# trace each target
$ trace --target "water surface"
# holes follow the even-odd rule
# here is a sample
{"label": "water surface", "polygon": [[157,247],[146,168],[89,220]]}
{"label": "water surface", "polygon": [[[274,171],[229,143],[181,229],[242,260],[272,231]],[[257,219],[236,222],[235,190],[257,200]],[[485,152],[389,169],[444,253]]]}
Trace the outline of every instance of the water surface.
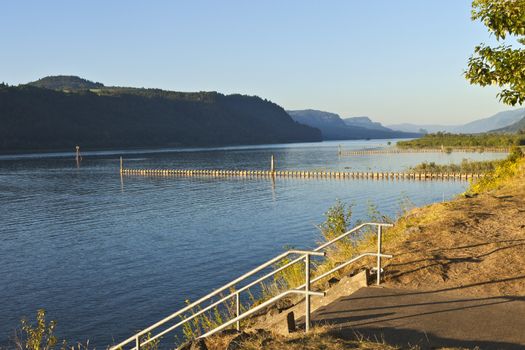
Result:
{"label": "water surface", "polygon": [[505,156],[500,154],[408,154],[337,157],[339,143],[345,150],[385,145],[385,141],[349,141],[301,144],[154,151],[84,152],[82,164],[77,168],[72,153],[0,156],[0,343],[5,344],[22,316],[34,318],[37,308],[46,308],[49,318],[58,320],[58,333],[72,341],[90,340],[90,344],[103,347],[114,339],[121,340],[179,308],[185,299],[196,299],[279,253],[287,246],[313,248],[320,237],[314,225],[323,221],[323,212],[338,199],[353,205],[355,219],[365,218],[369,201],[375,203],[381,212],[393,216],[399,212],[399,203],[404,198],[421,205],[450,198],[466,189],[464,182],[298,179],[204,178],[119,177],[118,156],[123,155],[126,167],[161,168],[268,169],[271,154],[275,154],[278,168],[302,170],[397,171],[426,160],[440,163],[459,162],[464,158],[491,159]]}

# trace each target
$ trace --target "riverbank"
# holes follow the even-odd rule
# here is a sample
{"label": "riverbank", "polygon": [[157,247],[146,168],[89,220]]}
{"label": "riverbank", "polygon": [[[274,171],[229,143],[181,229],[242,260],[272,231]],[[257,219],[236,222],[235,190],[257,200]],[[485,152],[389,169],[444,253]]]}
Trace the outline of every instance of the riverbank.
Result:
{"label": "riverbank", "polygon": [[[465,194],[451,201],[413,209],[399,219],[393,228],[386,232],[384,240],[384,251],[393,254],[394,258],[386,262],[384,275],[386,287],[400,290],[468,296],[472,298],[490,298],[509,297],[513,299],[525,297],[525,257],[523,253],[525,245],[525,159],[516,157],[501,164],[487,178],[472,186]],[[291,338],[258,333],[247,335],[237,341],[236,349],[264,349],[270,345],[276,349],[293,349],[299,343],[301,349],[329,349],[356,348],[377,349],[390,348],[383,342],[369,342],[359,338],[359,333],[354,333],[354,343],[346,343],[338,326],[326,325],[316,333],[309,335],[292,335]],[[230,349],[219,346],[217,340],[209,339],[209,349]],[[380,329],[372,340],[383,339]],[[462,342],[458,340],[457,346],[463,348]],[[511,330],[511,325],[500,326]],[[402,348],[411,348],[407,342]],[[365,241],[361,249],[368,248]],[[490,339],[495,343],[502,339]]]}
{"label": "riverbank", "polygon": [[480,295],[525,295],[525,257],[523,253],[525,245],[525,160],[516,162],[516,174],[496,182],[489,190],[461,197],[449,202],[435,204],[415,210],[399,220],[391,235],[396,238],[386,244],[385,248],[394,253],[395,257],[387,263],[386,281],[392,286],[421,289],[453,289],[462,293]]}

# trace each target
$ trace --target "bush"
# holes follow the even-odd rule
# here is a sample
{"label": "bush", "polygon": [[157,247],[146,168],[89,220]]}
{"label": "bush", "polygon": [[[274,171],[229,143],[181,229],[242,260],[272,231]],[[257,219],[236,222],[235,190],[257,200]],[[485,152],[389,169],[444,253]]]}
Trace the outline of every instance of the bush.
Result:
{"label": "bush", "polygon": [[493,171],[497,166],[503,162],[502,160],[480,161],[471,161],[467,159],[463,159],[460,164],[452,164],[440,165],[433,162],[424,162],[417,165],[408,169],[408,172],[423,173],[429,172],[430,173],[455,173],[459,172],[464,173],[483,173]]}
{"label": "bush", "polygon": [[516,146],[512,148],[510,153],[506,160],[501,162],[495,169],[476,182],[472,184],[465,194],[468,195],[475,195],[498,188],[508,179],[516,175],[519,171],[524,155],[520,148]]}
{"label": "bush", "polygon": [[[44,309],[38,309],[36,317],[36,325],[31,324],[27,319],[21,319],[21,329],[15,333],[15,345],[18,350],[54,350],[58,343],[58,340],[54,333],[56,325],[55,321],[46,322],[46,314]],[[61,349],[65,349],[66,345],[65,340],[62,344]]]}

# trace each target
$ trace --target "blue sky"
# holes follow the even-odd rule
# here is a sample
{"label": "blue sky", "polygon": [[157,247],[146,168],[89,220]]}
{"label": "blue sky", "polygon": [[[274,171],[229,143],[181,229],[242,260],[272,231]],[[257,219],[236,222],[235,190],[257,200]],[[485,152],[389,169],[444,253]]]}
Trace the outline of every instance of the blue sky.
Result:
{"label": "blue sky", "polygon": [[108,85],[151,87],[183,91],[212,91],[257,95],[272,100],[287,109],[314,108],[338,113],[343,117],[365,115],[384,123],[408,122],[457,124],[489,115],[510,108],[498,102],[495,88],[482,88],[469,85],[461,75],[475,44],[490,41],[489,35],[483,26],[470,20],[470,0],[297,1],[289,0],[156,1],[92,0],[37,1],[15,0],[0,3],[0,21],[2,28],[0,39],[0,80],[12,84],[25,83],[47,75],[64,74],[76,75]]}

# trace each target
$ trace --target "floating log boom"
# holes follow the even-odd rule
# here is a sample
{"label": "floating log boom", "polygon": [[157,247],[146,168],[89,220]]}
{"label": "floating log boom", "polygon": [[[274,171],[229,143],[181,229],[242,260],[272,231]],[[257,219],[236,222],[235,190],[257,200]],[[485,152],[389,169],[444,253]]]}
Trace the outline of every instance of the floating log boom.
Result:
{"label": "floating log boom", "polygon": [[366,179],[389,180],[464,180],[477,179],[483,176],[483,174],[473,173],[424,173],[402,172],[352,172],[330,171],[310,171],[288,170],[238,170],[216,169],[139,169],[121,168],[121,174],[125,175],[144,176],[167,177],[235,177],[258,178],[269,178],[273,177],[286,178],[325,179]]}
{"label": "floating log boom", "polygon": [[477,148],[473,147],[471,148],[428,148],[414,149],[392,148],[369,149],[355,150],[342,150],[340,147],[338,150],[338,155],[343,156],[365,155],[388,154],[422,153],[444,153],[459,152],[482,153],[509,153],[511,149],[507,148]]}

